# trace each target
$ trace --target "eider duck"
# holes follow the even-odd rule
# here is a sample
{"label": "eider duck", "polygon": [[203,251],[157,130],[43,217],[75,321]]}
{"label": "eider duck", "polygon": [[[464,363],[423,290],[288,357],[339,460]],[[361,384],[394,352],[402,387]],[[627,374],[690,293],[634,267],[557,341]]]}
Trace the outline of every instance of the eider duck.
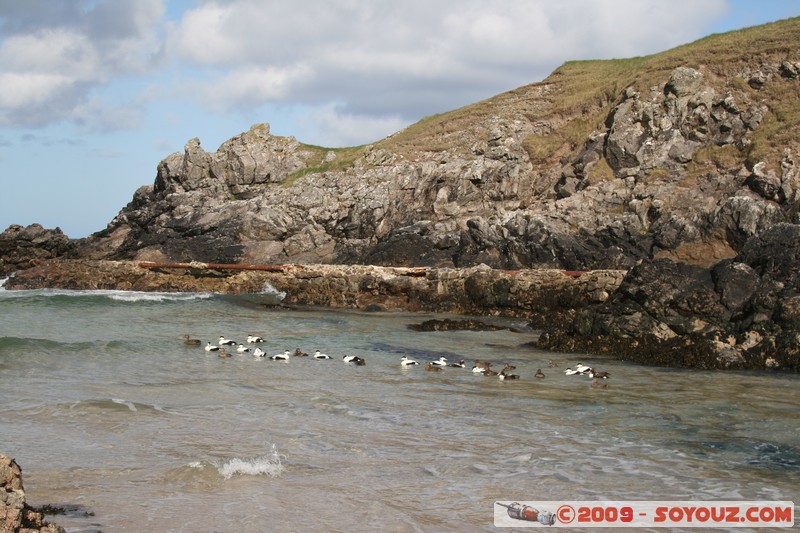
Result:
{"label": "eider duck", "polygon": [[589,376],[594,379],[608,379],[610,378],[610,374],[606,371],[595,371],[592,367],[589,371]]}
{"label": "eider duck", "polygon": [[404,355],[404,356],[401,357],[401,366],[405,367],[410,366],[418,365],[419,363],[415,360],[411,359]]}
{"label": "eider duck", "polygon": [[220,336],[219,339],[218,343],[220,346],[227,345],[234,345],[238,344],[235,341],[227,339],[223,336]]}
{"label": "eider duck", "polygon": [[262,343],[264,342],[263,338],[259,336],[249,335],[247,337],[247,343]]}
{"label": "eider duck", "polygon": [[598,378],[594,378],[591,383],[591,388],[594,388],[605,389],[609,388],[609,384],[605,383],[601,383]]}
{"label": "eider duck", "polygon": [[261,349],[257,347],[256,347],[253,353],[253,356],[256,357],[265,357],[266,355],[266,353]]}
{"label": "eider duck", "polygon": [[220,347],[218,346],[212,345],[210,341],[209,341],[205,347],[204,349],[207,351],[216,351],[220,350]]}
{"label": "eider duck", "polygon": [[308,353],[304,352],[298,347],[299,348],[296,348],[293,354],[295,356],[299,356],[303,357],[308,356]]}
{"label": "eider duck", "polygon": [[449,365],[445,356],[441,356],[438,360],[434,361],[431,362],[431,365],[441,367]]}
{"label": "eider duck", "polygon": [[352,363],[358,366],[364,366],[366,361],[362,358],[358,356],[352,355],[344,355],[342,360],[346,363]]}
{"label": "eider duck", "polygon": [[443,370],[440,366],[436,366],[433,361],[428,361],[425,365],[425,370],[428,371],[438,372],[442,372]]}
{"label": "eider duck", "polygon": [[321,353],[321,352],[322,351],[318,350],[314,353],[314,358],[317,359],[332,359],[332,357],[326,354]]}
{"label": "eider duck", "polygon": [[455,363],[449,363],[448,366],[453,367],[465,368],[465,362],[462,358],[459,362]]}
{"label": "eider duck", "polygon": [[506,362],[502,370],[508,371],[515,370],[516,368],[516,366],[510,365],[510,364]]}
{"label": "eider duck", "polygon": [[183,340],[185,345],[195,346],[199,346],[202,342],[198,339],[190,338],[190,336],[188,335],[184,335]]}
{"label": "eider duck", "polygon": [[290,353],[288,349],[282,354],[277,354],[270,356],[271,361],[272,360],[279,360],[288,361],[290,357]]}
{"label": "eider duck", "polygon": [[245,346],[244,345],[240,343],[237,347],[236,351],[239,353],[249,352],[250,350],[250,348]]}
{"label": "eider duck", "polygon": [[485,373],[485,371],[489,370],[491,363],[478,360],[475,360],[472,370],[473,373]]}
{"label": "eider duck", "polygon": [[228,353],[224,348],[220,348],[218,352],[218,357],[223,358],[227,358],[232,356],[232,354]]}
{"label": "eider duck", "polygon": [[515,374],[507,374],[505,370],[506,369],[504,369],[499,372],[498,377],[500,381],[508,380],[519,379],[519,375]]}
{"label": "eider duck", "polygon": [[545,374],[543,373],[541,369],[537,369],[537,370],[534,376],[535,378],[539,378],[541,379],[545,378]]}

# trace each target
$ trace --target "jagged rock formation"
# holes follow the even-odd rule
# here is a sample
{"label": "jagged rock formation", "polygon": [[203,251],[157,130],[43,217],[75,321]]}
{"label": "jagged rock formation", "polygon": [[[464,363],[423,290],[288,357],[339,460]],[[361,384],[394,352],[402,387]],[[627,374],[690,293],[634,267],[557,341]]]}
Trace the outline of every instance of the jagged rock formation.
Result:
{"label": "jagged rock formation", "polygon": [[[196,138],[187,143],[184,154],[172,154],[160,163],[154,185],[140,188],[107,229],[91,237],[82,247],[82,255],[96,258],[231,262],[469,266],[483,263],[496,268],[552,267],[569,269],[628,268],[643,259],[662,257],[703,266],[734,257],[748,238],[780,222],[796,223],[800,186],[793,142],[771,146],[767,138],[787,106],[795,105],[800,69],[800,47],[777,49],[759,42],[760,28],[732,34],[742,46],[716,62],[693,56],[681,48],[653,57],[607,86],[593,82],[600,92],[567,107],[564,101],[576,91],[586,70],[600,75],[614,62],[591,62],[565,65],[544,81],[420,123],[366,148],[326,151],[271,134],[264,123],[224,143],[215,153],[204,152]],[[799,45],[800,23],[795,19],[774,25],[771,31]],[[709,53],[720,55],[726,41],[721,36],[703,43]]]}
{"label": "jagged rock formation", "polygon": [[65,533],[65,529],[59,526],[47,523],[43,515],[26,504],[20,466],[15,461],[6,455],[0,454],[0,531],[11,533],[33,533],[37,532],[46,533]]}

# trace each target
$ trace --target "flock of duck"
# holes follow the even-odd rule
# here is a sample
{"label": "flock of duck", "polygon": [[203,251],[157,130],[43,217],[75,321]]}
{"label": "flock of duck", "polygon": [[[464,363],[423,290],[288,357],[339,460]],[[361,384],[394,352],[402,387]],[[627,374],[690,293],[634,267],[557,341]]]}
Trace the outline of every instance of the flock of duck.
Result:
{"label": "flock of duck", "polygon": [[[204,348],[207,352],[215,352],[223,359],[233,355],[225,348],[235,346],[236,352],[240,354],[251,353],[250,345],[264,343],[264,338],[253,335],[247,335],[247,345],[227,338],[223,336],[219,337],[217,344],[208,341]],[[471,372],[489,377],[497,377],[500,381],[521,379],[519,375],[511,373],[516,367],[506,362],[501,370],[496,371],[491,368],[492,363],[475,359]],[[424,366],[425,371],[442,372],[445,367],[466,368],[466,362],[462,359],[457,362],[449,362],[445,356],[441,356],[438,360],[428,361],[423,365],[418,361],[403,355],[400,360],[401,368],[407,368],[416,366]],[[587,375],[592,379],[591,388],[608,388],[608,384],[600,381],[610,379],[610,373],[598,370],[578,362],[574,367],[567,368],[564,372],[566,376],[577,375]],[[296,347],[293,353],[289,350],[269,356],[259,347],[255,347],[252,351],[253,357],[281,361],[287,361],[294,357],[304,357],[310,355]],[[362,366],[366,364],[363,358],[353,355],[343,355],[342,360],[346,363]],[[184,334],[184,344],[192,346],[201,346],[201,341]],[[334,358],[318,350],[310,356],[319,360],[329,360]],[[541,379],[546,377],[541,369],[537,369],[534,378]],[[547,366],[552,367],[559,366],[551,359]]]}

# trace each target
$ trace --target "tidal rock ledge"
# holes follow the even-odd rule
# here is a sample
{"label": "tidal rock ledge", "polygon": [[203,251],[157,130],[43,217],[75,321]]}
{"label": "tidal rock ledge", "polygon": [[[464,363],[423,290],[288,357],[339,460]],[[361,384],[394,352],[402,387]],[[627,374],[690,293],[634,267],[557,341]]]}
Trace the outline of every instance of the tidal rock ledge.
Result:
{"label": "tidal rock ledge", "polygon": [[484,315],[516,316],[530,318],[535,327],[552,319],[559,314],[605,300],[621,283],[626,272],[618,270],[601,270],[574,272],[552,269],[521,270],[513,271],[492,269],[484,265],[468,268],[385,267],[366,265],[252,265],[248,268],[200,263],[163,265],[130,261],[60,260],[42,260],[35,266],[18,272],[6,281],[5,289],[59,288],[77,290],[94,290],[99,289],[172,292],[207,292],[232,295],[255,294],[270,291],[287,293],[283,305],[304,305],[367,310],[402,310]]}

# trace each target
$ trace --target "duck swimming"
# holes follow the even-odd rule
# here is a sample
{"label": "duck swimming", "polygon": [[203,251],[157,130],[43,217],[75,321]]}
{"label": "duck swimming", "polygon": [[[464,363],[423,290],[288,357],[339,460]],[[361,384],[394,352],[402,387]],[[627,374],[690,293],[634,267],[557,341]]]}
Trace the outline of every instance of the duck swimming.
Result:
{"label": "duck swimming", "polygon": [[262,343],[264,342],[263,338],[259,336],[249,335],[247,337],[247,343]]}
{"label": "duck swimming", "polygon": [[218,345],[222,346],[225,345],[234,345],[238,344],[235,341],[227,339],[223,336],[219,337]]}
{"label": "duck swimming", "polygon": [[356,365],[357,366],[364,366],[366,361],[362,358],[358,356],[350,355],[345,355],[342,360],[346,363],[351,363]]}
{"label": "duck swimming", "polygon": [[220,350],[220,347],[218,346],[212,345],[210,341],[209,341],[205,347],[205,351],[216,351]]}
{"label": "duck swimming", "polygon": [[428,361],[425,365],[425,367],[424,367],[426,371],[439,372],[443,372],[443,369],[439,366],[435,365],[434,362]]}
{"label": "duck swimming", "polygon": [[449,365],[445,356],[441,356],[438,360],[434,361],[431,362],[431,365],[435,366],[439,366],[441,367]]}
{"label": "duck swimming", "polygon": [[519,379],[519,375],[515,374],[507,374],[505,370],[501,370],[498,375],[499,380],[504,381],[504,380],[508,380]]}
{"label": "duck swimming", "polygon": [[318,350],[314,353],[314,358],[317,359],[332,359],[332,357],[326,354],[321,353],[321,352],[322,351]]}
{"label": "duck swimming", "polygon": [[237,347],[236,351],[239,353],[249,352],[250,350],[250,348],[243,345],[244,344],[239,344]]}
{"label": "duck swimming", "polygon": [[271,361],[272,360],[279,360],[288,361],[290,358],[290,354],[289,350],[287,350],[282,354],[278,354],[270,356]]}
{"label": "duck swimming", "polygon": [[188,335],[184,335],[183,340],[184,340],[184,344],[194,346],[200,345],[201,343],[202,342],[198,339],[189,338],[191,337]]}
{"label": "duck swimming", "polygon": [[419,363],[415,360],[411,359],[406,356],[402,356],[401,359],[401,366],[405,367],[410,366],[418,365]]}

